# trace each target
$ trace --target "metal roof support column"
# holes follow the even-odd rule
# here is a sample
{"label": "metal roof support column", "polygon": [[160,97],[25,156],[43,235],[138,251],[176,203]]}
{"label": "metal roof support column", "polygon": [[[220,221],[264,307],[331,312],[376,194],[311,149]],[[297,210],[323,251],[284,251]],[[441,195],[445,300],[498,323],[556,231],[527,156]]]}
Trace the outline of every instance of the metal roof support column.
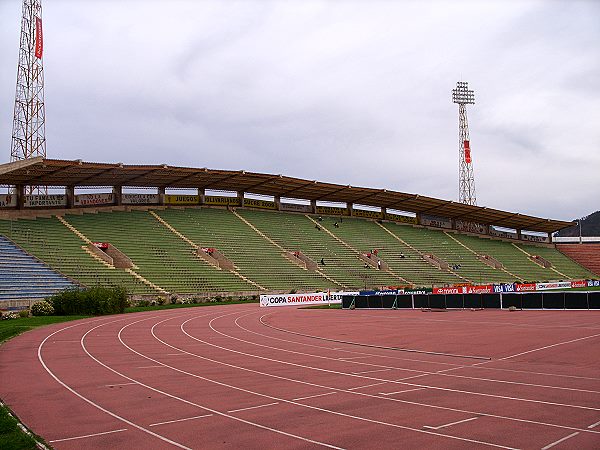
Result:
{"label": "metal roof support column", "polygon": [[551,243],[553,243],[553,237],[551,232],[548,232],[547,234],[548,238],[548,242]]}
{"label": "metal roof support column", "polygon": [[158,204],[161,206],[165,205],[165,195],[166,189],[163,185],[163,187],[158,187],[158,188],[157,192],[159,197]]}
{"label": "metal roof support column", "polygon": [[348,214],[351,218],[353,215],[353,203],[347,202],[347,206]]}
{"label": "metal roof support column", "polygon": [[281,197],[279,196],[274,196],[274,201],[276,209],[279,210],[281,209]]}
{"label": "metal roof support column", "polygon": [[311,202],[310,204],[312,213],[315,214],[317,213],[317,205],[316,200],[311,200]]}
{"label": "metal roof support column", "polygon": [[244,192],[242,191],[238,191],[237,193],[237,197],[239,201],[238,202],[240,207],[244,207]]}
{"label": "metal roof support column", "polygon": [[422,218],[420,213],[416,213],[416,222],[419,226],[420,224],[421,226],[422,220],[421,221]]}
{"label": "metal roof support column", "polygon": [[22,185],[16,185],[15,188],[15,193],[17,197],[17,209],[21,210],[24,208],[25,198],[25,187]]}
{"label": "metal roof support column", "polygon": [[205,189],[201,188],[198,188],[198,190],[199,204],[202,205],[205,203]]}
{"label": "metal roof support column", "polygon": [[72,185],[71,186],[67,186],[65,190],[66,200],[66,208],[71,210],[74,206],[75,200],[75,187],[76,186]]}
{"label": "metal roof support column", "polygon": [[518,240],[522,240],[522,230],[520,229],[515,230],[517,231],[517,238]]}
{"label": "metal roof support column", "polygon": [[113,188],[114,202],[116,206],[121,206],[122,204],[122,186],[113,186]]}

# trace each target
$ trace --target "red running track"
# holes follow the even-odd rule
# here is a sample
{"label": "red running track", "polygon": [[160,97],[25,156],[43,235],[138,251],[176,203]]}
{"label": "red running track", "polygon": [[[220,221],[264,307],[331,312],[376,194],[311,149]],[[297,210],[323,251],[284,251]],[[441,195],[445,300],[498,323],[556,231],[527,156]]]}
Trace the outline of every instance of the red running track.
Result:
{"label": "red running track", "polygon": [[31,331],[4,344],[0,352],[0,396],[23,421],[57,449],[104,448],[416,448],[600,448],[600,311],[452,311],[441,313],[413,311],[333,310],[261,308],[254,304],[172,310],[105,317],[61,324]]}

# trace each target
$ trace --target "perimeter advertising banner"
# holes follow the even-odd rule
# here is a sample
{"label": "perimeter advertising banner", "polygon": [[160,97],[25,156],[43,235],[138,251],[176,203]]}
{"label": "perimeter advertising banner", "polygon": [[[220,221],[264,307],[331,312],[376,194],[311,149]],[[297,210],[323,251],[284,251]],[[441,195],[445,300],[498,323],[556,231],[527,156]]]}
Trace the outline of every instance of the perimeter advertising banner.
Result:
{"label": "perimeter advertising banner", "polygon": [[165,204],[176,205],[199,205],[199,195],[171,195],[167,194],[164,196],[165,200]]}
{"label": "perimeter advertising banner", "polygon": [[417,220],[416,217],[407,216],[391,213],[386,213],[385,215],[385,219],[388,220],[400,223],[415,224],[417,224]]}
{"label": "perimeter advertising banner", "polygon": [[135,194],[127,193],[122,195],[122,204],[159,204],[159,194]]}
{"label": "perimeter advertising banner", "polygon": [[452,229],[452,223],[450,219],[443,217],[426,215],[422,215],[420,218],[421,225],[441,228]]}
{"label": "perimeter advertising banner", "polygon": [[255,199],[244,199],[244,206],[246,207],[264,209],[275,210],[277,209],[276,205],[274,201],[270,201]]}
{"label": "perimeter advertising banner", "polygon": [[546,236],[539,236],[535,235],[521,234],[521,239],[526,241],[535,242],[545,243],[549,243],[549,238]]}
{"label": "perimeter advertising banner", "polygon": [[572,285],[570,281],[565,281],[567,282],[560,282],[540,283],[536,283],[536,290],[539,291],[555,289],[569,289],[573,286]]}
{"label": "perimeter advertising banner", "polygon": [[260,306],[263,307],[284,306],[303,305],[334,304],[341,304],[343,295],[358,295],[358,292],[330,292],[332,293],[318,292],[320,293],[296,294],[261,295],[260,296]]}
{"label": "perimeter advertising banner", "polygon": [[356,217],[360,217],[376,219],[382,219],[384,214],[380,211],[374,211],[357,209],[353,209],[352,211],[352,215]]}
{"label": "perimeter advertising banner", "polygon": [[282,203],[284,202],[280,203],[280,210],[283,211],[298,212],[305,213],[309,213],[313,210],[312,209],[310,205],[295,204],[289,203]]}
{"label": "perimeter advertising banner", "polygon": [[349,211],[348,208],[333,207],[325,206],[317,206],[316,209],[317,214],[334,215],[345,215],[345,216],[349,215]]}
{"label": "perimeter advertising banner", "polygon": [[58,194],[54,195],[25,195],[24,207],[49,207],[66,206],[67,202],[66,195],[62,194]]}
{"label": "perimeter advertising banner", "polygon": [[10,194],[0,194],[0,208],[3,208],[14,207],[17,205],[16,200],[16,195]]}
{"label": "perimeter advertising banner", "polygon": [[204,196],[204,204],[208,205],[221,206],[240,206],[240,200],[238,197],[218,196]]}
{"label": "perimeter advertising banner", "polygon": [[114,194],[110,193],[99,193],[97,194],[86,194],[76,195],[74,203],[75,206],[84,206],[107,205],[114,204],[115,201]]}

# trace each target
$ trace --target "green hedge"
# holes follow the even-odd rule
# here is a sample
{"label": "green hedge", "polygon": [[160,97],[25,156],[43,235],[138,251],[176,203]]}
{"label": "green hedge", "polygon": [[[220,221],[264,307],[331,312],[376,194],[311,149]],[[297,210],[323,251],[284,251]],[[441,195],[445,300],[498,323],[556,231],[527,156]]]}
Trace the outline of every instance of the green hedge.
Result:
{"label": "green hedge", "polygon": [[95,287],[84,290],[66,290],[46,299],[53,306],[55,315],[100,315],[122,313],[128,305],[127,294],[126,290],[122,287],[114,287],[110,288],[102,287]]}

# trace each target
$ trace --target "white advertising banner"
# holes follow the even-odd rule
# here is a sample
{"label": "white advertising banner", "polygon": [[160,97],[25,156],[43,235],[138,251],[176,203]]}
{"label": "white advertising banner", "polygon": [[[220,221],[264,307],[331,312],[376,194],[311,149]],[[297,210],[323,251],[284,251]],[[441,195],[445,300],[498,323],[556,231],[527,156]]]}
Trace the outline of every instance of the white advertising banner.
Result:
{"label": "white advertising banner", "polygon": [[435,227],[451,229],[452,227],[452,223],[450,219],[438,216],[422,215],[421,218],[421,225]]}
{"label": "white advertising banner", "polygon": [[159,204],[159,194],[135,194],[127,193],[122,195],[122,204]]}
{"label": "white advertising banner", "polygon": [[280,210],[283,211],[310,213],[311,211],[311,206],[309,205],[296,204],[288,203],[282,203],[284,202],[280,203]]}
{"label": "white advertising banner", "polygon": [[101,205],[114,204],[115,199],[114,194],[110,193],[98,193],[96,194],[84,194],[76,195],[74,203],[75,206],[88,206]]}
{"label": "white advertising banner", "polygon": [[10,194],[0,194],[0,208],[9,207],[15,207],[17,203],[16,202],[16,195]]}
{"label": "white advertising banner", "polygon": [[260,295],[260,307],[284,306],[303,305],[334,304],[338,304],[342,302],[342,295],[358,295],[358,292],[334,292],[330,293],[322,292],[317,293],[295,294]]}
{"label": "white advertising banner", "polygon": [[534,235],[522,234],[521,236],[522,240],[534,242],[548,243],[550,239],[546,236]]}
{"label": "white advertising banner", "polygon": [[498,230],[493,227],[490,227],[489,234],[496,237],[508,239],[517,239],[518,237],[516,232],[511,232]]}
{"label": "white advertising banner", "polygon": [[62,194],[54,194],[52,195],[25,195],[24,207],[47,207],[66,206],[66,195]]}
{"label": "white advertising banner", "polygon": [[565,282],[557,282],[541,283],[537,283],[536,286],[536,290],[539,291],[543,290],[560,289],[569,289],[571,288],[571,284],[570,280]]}

